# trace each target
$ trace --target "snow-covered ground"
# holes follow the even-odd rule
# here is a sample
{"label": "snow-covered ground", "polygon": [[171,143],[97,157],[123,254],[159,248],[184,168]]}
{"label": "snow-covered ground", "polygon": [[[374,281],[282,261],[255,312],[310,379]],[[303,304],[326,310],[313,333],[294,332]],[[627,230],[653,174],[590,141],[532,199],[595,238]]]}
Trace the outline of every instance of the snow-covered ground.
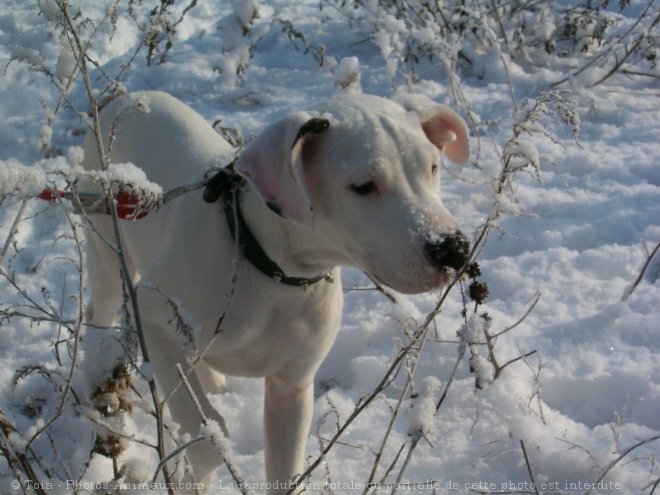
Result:
{"label": "snow-covered ground", "polygon": [[[660,240],[660,88],[655,67],[647,68],[656,77],[618,74],[591,88],[606,71],[589,69],[555,89],[569,90],[580,116],[578,145],[566,127],[543,120],[542,127],[557,136],[560,146],[538,133],[524,138],[527,158],[537,151],[542,158],[539,172],[516,174],[511,190],[496,204],[519,213],[499,216],[478,259],[490,295],[476,312],[490,315],[491,336],[523,320],[496,340],[494,350],[499,365],[526,354],[478,390],[465,353],[451,382],[465,306],[458,286],[444,302],[418,360],[408,362],[394,382],[355,419],[310,478],[310,492],[362,493],[406,379],[406,370],[414,369],[412,392],[405,395],[372,481],[383,483],[380,493],[389,493],[402,468],[417,428],[424,432],[403,473],[399,492],[641,493],[657,492],[660,475],[660,256],[653,259],[632,291],[650,252]],[[400,91],[420,92],[472,115],[473,163],[459,169],[448,164],[442,172],[445,203],[467,232],[477,233],[494,209],[493,182],[502,167],[502,153],[515,125],[538,95],[590,59],[586,53],[556,59],[541,50],[530,52],[537,60],[512,59],[506,54],[462,46],[474,65],[461,65],[460,93],[453,91],[441,57],[419,63],[416,84],[408,84],[402,72],[409,68],[395,56],[405,45],[401,33],[409,28],[368,2],[360,9],[333,2],[264,2],[249,32],[237,29],[230,2],[201,1],[184,16],[164,63],[146,64],[144,48],[120,78],[127,90],[160,89],[174,94],[214,123],[240,130],[245,137],[293,109],[309,108],[312,101],[343,90],[339,81],[385,97]],[[61,209],[31,199],[3,262],[0,286],[0,411],[16,428],[9,441],[17,452],[56,411],[72,357],[68,329],[51,319],[76,320],[80,306],[79,257],[71,225]],[[51,80],[63,85],[75,64],[60,35],[55,1],[2,0],[0,26],[0,193],[22,180],[24,192],[43,178],[21,166],[64,171],[77,162],[87,120],[76,114],[89,108],[81,79],[73,83],[68,104],[57,110],[59,94]],[[440,293],[396,297],[396,305],[378,291],[354,291],[371,285],[359,271],[345,269],[346,301],[340,337],[317,375],[315,413],[308,449],[310,463],[381,379],[413,329],[433,310]],[[29,455],[40,479],[51,483],[47,493],[72,493],[65,480],[83,480],[87,487],[113,479],[112,461],[96,454],[88,465],[93,426],[68,404],[57,421],[35,442]],[[232,457],[248,482],[263,481],[262,384],[256,380],[230,378],[227,392],[212,397],[231,431]],[[91,57],[110,74],[117,75],[136,50],[148,9],[142,7],[136,24],[126,13],[127,2],[81,0],[83,15],[98,23],[112,3],[120,6],[114,33],[107,22],[90,48]],[[648,26],[659,12],[654,2],[634,1],[619,14],[618,2],[610,10],[620,20],[611,37]],[[136,479],[151,479],[157,461],[152,449],[129,441],[120,461],[127,462]],[[22,200],[15,194],[0,204],[0,247],[4,244]],[[126,419],[126,431],[153,442],[153,421],[138,412]],[[19,493],[12,470],[0,456],[0,493]],[[216,491],[230,494],[233,481],[225,467],[218,469]],[[474,345],[483,375],[493,371],[484,345]],[[433,418],[436,401],[448,386],[448,396]],[[234,72],[243,61],[248,65],[239,82]],[[552,17],[547,13],[540,25],[551,31]],[[101,88],[105,83],[93,69],[92,82]],[[247,25],[249,8],[236,11]],[[474,303],[467,303],[467,318],[473,314]],[[645,21],[635,23],[650,4]]]}

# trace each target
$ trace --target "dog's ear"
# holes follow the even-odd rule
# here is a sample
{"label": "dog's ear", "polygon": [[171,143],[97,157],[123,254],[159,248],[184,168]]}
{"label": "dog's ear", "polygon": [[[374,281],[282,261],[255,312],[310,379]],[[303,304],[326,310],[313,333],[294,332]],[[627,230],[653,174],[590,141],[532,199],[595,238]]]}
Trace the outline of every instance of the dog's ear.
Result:
{"label": "dog's ear", "polygon": [[464,164],[468,162],[470,154],[469,132],[466,124],[461,116],[448,106],[442,105],[435,105],[420,115],[421,125],[428,139],[439,149],[444,152],[451,161],[458,164]]}
{"label": "dog's ear", "polygon": [[314,222],[314,214],[305,179],[303,164],[303,145],[314,136],[323,132],[329,127],[329,120],[321,118],[316,118],[305,112],[297,112],[267,127],[248,147],[239,157],[235,166],[236,171],[252,183],[270,208],[283,217],[292,219],[308,226],[312,226]]}
{"label": "dog's ear", "polygon": [[419,121],[426,136],[439,150],[443,151],[452,162],[459,164],[464,164],[468,162],[470,154],[469,131],[463,118],[456,112],[448,106],[434,103],[428,98],[417,95],[407,95],[399,100],[404,108],[414,113]]}

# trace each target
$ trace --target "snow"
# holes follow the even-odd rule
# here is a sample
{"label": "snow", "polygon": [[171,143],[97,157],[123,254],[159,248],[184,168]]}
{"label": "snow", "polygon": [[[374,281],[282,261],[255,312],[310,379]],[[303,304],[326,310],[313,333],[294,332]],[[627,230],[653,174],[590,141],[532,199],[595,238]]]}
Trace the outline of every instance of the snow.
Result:
{"label": "snow", "polygon": [[[479,28],[441,37],[442,24],[413,28],[375,1],[363,2],[363,9],[316,2],[199,2],[178,25],[164,63],[158,64],[165,40],[149,66],[143,48],[125,71],[149,20],[147,5],[130,17],[127,2],[118,2],[116,24],[109,20],[97,33],[93,26],[108,13],[108,1],[71,2],[94,22],[81,25],[83,39],[92,38],[90,52],[107,74],[121,75],[112,87],[162,90],[174,94],[212,121],[248,136],[287,113],[346,89],[392,97],[413,91],[454,107],[470,120],[474,164],[441,167],[443,202],[473,241],[483,224],[493,225],[477,261],[490,297],[476,309],[455,287],[434,319],[424,349],[415,361],[412,387],[391,429],[373,481],[394,484],[415,434],[421,436],[403,475],[401,493],[464,493],[518,489],[534,491],[528,470],[545,493],[649,494],[659,478],[660,435],[660,255],[653,258],[635,287],[648,256],[660,240],[660,102],[656,67],[644,67],[654,77],[617,74],[596,85],[612,66],[600,63],[578,74],[577,69],[597,54],[598,46],[591,38],[586,52],[546,53],[542,43],[564,30],[563,19],[544,6],[528,19],[522,36],[543,41],[537,50],[511,57],[504,44],[483,46],[501,33],[496,19],[483,17],[474,4],[464,12],[446,10],[448,23],[479,21]],[[19,451],[56,414],[72,357],[71,335],[86,295],[79,292],[80,258],[73,235],[83,237],[77,219],[60,206],[29,200],[12,242],[4,243],[23,201],[54,181],[60,187],[80,172],[82,137],[90,120],[84,84],[77,78],[61,105],[59,92],[76,67],[69,41],[62,37],[58,1],[6,0],[0,15],[0,245],[0,429],[0,441]],[[396,305],[373,287],[360,271],[344,269],[345,303],[341,333],[316,378],[315,412],[306,453],[310,462],[380,381],[403,346],[437,304],[439,291],[413,296],[394,294]],[[311,476],[309,492],[362,493],[413,363],[409,362],[354,421]],[[91,453],[100,413],[69,398],[57,421],[30,446],[40,455],[39,478],[54,485],[50,493],[70,493],[65,482],[105,483],[114,478],[111,460]],[[218,442],[248,483],[263,483],[262,381],[228,376],[224,392],[209,397],[225,418],[230,438],[211,422],[199,432]],[[130,438],[155,442],[154,422],[138,398],[131,413],[110,423],[125,430],[124,480],[151,480],[157,461],[154,450]],[[536,97],[567,77],[560,89],[570,91],[577,112],[578,144],[571,128],[541,114],[537,120],[524,120]],[[122,360],[115,339],[88,330],[80,355],[99,357],[97,368],[76,371],[73,390],[80,392]],[[131,163],[113,164],[102,179],[158,194],[161,190]],[[609,10],[616,39],[632,28],[649,3],[632,0],[629,8]],[[147,403],[150,366],[138,361],[133,383]],[[16,493],[13,470],[0,455],[0,493]],[[509,187],[497,192],[503,152],[512,157]],[[514,326],[495,339],[495,353],[500,372],[489,362],[483,329],[493,335]],[[197,325],[175,299],[172,308],[192,336]],[[413,75],[405,51],[414,45],[423,53]],[[225,466],[214,477],[228,487],[233,481]],[[94,68],[92,81],[100,92],[107,84]],[[176,22],[185,6],[178,6],[168,14]],[[291,21],[294,30],[285,31],[275,19]],[[447,396],[435,416],[436,403],[448,386]],[[596,26],[587,22],[581,30],[591,36]],[[5,433],[5,417],[18,431]],[[501,19],[510,35],[514,20]],[[462,351],[455,377],[451,372]]]}
{"label": "snow", "polygon": [[434,376],[428,376],[421,380],[420,386],[417,394],[411,402],[410,407],[409,419],[410,423],[409,428],[409,434],[414,437],[422,437],[432,444],[436,441],[434,428],[435,420],[435,395],[441,391],[442,384],[438,378]]}
{"label": "snow", "polygon": [[340,60],[335,70],[335,84],[343,89],[351,91],[361,92],[361,88],[360,81],[361,77],[359,63],[359,59],[356,57],[345,57]]}
{"label": "snow", "polygon": [[155,196],[162,193],[162,188],[158,185],[148,180],[144,172],[134,164],[130,163],[111,163],[106,172],[97,172],[95,179],[101,181],[105,181],[109,183],[125,184],[129,184],[138,189],[143,190]]}
{"label": "snow", "polygon": [[28,197],[38,194],[46,185],[45,173],[40,167],[28,167],[13,159],[7,160],[0,160],[0,195],[7,195],[11,193],[19,193]]}

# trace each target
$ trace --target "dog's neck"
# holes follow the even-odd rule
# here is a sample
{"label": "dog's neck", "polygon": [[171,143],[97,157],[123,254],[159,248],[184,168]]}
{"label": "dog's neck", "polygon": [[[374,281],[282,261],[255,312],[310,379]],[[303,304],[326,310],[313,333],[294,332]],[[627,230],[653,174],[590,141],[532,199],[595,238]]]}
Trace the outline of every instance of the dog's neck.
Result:
{"label": "dog's neck", "polygon": [[311,278],[331,272],[338,263],[327,244],[323,242],[317,232],[294,221],[283,218],[269,208],[249,184],[239,195],[239,201],[241,212],[249,229],[266,254],[290,277],[302,277]]}

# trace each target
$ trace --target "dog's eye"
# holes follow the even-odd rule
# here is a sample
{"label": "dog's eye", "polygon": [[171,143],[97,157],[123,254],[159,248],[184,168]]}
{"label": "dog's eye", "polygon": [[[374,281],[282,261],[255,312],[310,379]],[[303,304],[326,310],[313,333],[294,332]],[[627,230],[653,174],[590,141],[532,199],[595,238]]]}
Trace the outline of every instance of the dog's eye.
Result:
{"label": "dog's eye", "polygon": [[351,184],[351,189],[356,193],[360,195],[368,195],[373,192],[377,190],[376,185],[373,181],[369,181],[362,184]]}
{"label": "dog's eye", "polygon": [[437,173],[438,169],[438,165],[434,164],[433,163],[431,170],[432,177],[433,175],[434,177]]}

